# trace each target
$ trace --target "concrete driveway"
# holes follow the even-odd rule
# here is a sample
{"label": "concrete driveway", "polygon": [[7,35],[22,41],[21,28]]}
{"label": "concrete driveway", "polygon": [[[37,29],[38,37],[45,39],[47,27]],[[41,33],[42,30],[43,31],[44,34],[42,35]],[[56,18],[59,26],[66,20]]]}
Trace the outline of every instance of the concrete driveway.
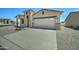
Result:
{"label": "concrete driveway", "polygon": [[[28,28],[28,29],[21,31],[17,33],[12,34],[4,36],[6,38],[10,41],[16,44],[24,49],[29,50],[56,50],[57,48],[56,34],[56,30],[48,30],[40,29],[36,29]],[[15,47],[15,49],[16,49],[16,48]]]}

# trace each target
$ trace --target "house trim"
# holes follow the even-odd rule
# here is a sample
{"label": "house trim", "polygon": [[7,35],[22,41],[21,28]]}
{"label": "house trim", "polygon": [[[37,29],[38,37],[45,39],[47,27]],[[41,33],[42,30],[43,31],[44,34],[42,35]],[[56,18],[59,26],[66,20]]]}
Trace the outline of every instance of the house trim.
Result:
{"label": "house trim", "polygon": [[35,17],[32,19],[36,19],[47,18],[54,18],[58,16],[49,16],[47,17]]}
{"label": "house trim", "polygon": [[33,14],[34,15],[38,13],[43,10],[51,11],[58,12],[62,12],[60,14],[64,12],[62,11],[53,10],[47,9],[42,9]]}

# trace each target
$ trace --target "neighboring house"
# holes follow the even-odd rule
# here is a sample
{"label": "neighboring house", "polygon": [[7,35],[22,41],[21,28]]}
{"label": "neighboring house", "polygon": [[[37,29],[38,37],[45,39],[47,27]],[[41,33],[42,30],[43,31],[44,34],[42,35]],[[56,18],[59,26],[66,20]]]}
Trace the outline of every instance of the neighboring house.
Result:
{"label": "neighboring house", "polygon": [[65,22],[63,21],[61,21],[61,26],[65,26]]}
{"label": "neighboring house", "polygon": [[4,18],[0,18],[0,25],[10,25],[15,24],[15,21],[10,19]]}
{"label": "neighboring house", "polygon": [[22,27],[29,27],[38,28],[42,28],[55,29],[59,29],[60,27],[60,16],[62,13],[62,11],[52,10],[47,9],[43,9],[41,10],[40,10],[36,12],[32,10],[28,10],[24,11],[24,14],[22,15],[18,15],[16,16],[16,20],[17,24],[16,22],[17,26]]}
{"label": "neighboring house", "polygon": [[79,26],[79,12],[71,12],[68,16],[65,21],[65,26],[68,27],[74,27]]}
{"label": "neighboring house", "polygon": [[16,20],[14,19],[10,19],[9,22],[10,25],[16,25]]}

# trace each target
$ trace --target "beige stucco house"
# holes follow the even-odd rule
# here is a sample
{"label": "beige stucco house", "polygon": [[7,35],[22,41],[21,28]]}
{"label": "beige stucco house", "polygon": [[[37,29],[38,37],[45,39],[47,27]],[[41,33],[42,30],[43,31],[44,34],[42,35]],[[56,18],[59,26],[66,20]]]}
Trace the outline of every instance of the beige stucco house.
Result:
{"label": "beige stucco house", "polygon": [[9,19],[7,19],[1,18],[0,20],[0,24],[9,24]]}
{"label": "beige stucco house", "polygon": [[11,25],[15,24],[15,21],[10,19],[4,18],[0,18],[0,25]]}
{"label": "beige stucco house", "polygon": [[26,10],[25,9],[24,14],[20,15],[17,15],[16,18],[16,22],[17,26],[22,27],[27,27],[40,28],[46,28],[50,29],[48,28],[53,29],[60,29],[60,16],[62,13],[62,11],[52,10],[46,9],[42,9],[36,12],[32,10]]}
{"label": "beige stucco house", "polygon": [[68,16],[65,21],[65,26],[70,27],[72,27],[79,26],[79,12],[71,12]]}

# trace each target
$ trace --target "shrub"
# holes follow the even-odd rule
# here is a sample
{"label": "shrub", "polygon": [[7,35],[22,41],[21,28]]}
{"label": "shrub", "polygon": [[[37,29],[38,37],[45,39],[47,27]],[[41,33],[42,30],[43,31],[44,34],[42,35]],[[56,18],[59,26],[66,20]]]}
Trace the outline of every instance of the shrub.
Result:
{"label": "shrub", "polygon": [[72,28],[76,30],[79,30],[79,26],[73,26]]}
{"label": "shrub", "polygon": [[19,31],[21,30],[21,28],[17,28],[14,30]]}

